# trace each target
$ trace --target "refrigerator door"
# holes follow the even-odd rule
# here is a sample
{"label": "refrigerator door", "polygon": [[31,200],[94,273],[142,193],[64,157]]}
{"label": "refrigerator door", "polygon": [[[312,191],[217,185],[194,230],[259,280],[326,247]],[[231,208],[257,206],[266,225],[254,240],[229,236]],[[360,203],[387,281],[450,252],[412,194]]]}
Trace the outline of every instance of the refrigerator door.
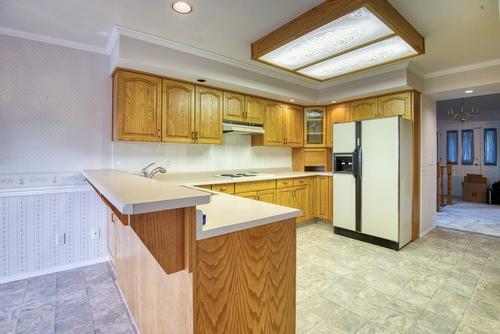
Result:
{"label": "refrigerator door", "polygon": [[[339,170],[334,172],[333,181],[333,224],[337,227],[355,231],[356,227],[356,180],[352,171],[348,172]],[[334,129],[333,149],[334,157],[350,157],[352,163],[352,154],[356,147],[356,129],[355,122],[335,124]]]}
{"label": "refrigerator door", "polygon": [[370,235],[398,242],[399,228],[399,117],[386,118],[363,121],[361,127],[361,145],[362,167],[361,180],[362,195],[361,232]]}
{"label": "refrigerator door", "polygon": [[351,153],[355,150],[356,144],[356,122],[350,122],[348,123],[344,123],[334,124],[333,132],[334,136],[333,141],[333,153]]}

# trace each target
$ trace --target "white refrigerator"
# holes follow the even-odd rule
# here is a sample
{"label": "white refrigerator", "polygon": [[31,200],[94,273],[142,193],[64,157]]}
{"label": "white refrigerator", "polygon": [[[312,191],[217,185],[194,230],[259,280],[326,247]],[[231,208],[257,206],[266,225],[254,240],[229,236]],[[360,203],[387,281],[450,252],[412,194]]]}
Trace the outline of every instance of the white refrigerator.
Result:
{"label": "white refrigerator", "polygon": [[363,121],[334,124],[333,155],[333,221],[335,233],[393,249],[398,250],[411,241],[412,208],[412,124],[410,120],[397,116]]}

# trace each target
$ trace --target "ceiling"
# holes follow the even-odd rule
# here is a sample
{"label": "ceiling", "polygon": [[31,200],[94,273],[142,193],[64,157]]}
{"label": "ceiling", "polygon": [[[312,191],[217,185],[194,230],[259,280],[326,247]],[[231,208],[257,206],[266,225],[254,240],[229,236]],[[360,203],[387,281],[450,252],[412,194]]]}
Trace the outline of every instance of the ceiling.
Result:
{"label": "ceiling", "polygon": [[[214,0],[210,1],[190,0],[195,10],[189,15],[178,15],[170,9],[171,0],[29,0],[0,0],[0,33],[11,30],[37,34],[88,45],[105,52],[115,24],[201,49],[245,63],[270,73],[282,72],[284,78],[292,75],[250,59],[250,46],[252,42],[320,3],[323,0],[252,0]],[[426,39],[426,54],[412,59],[415,66],[428,76],[450,69],[500,59],[500,33],[499,0],[388,0]],[[309,78],[299,78],[306,84],[312,84]]]}

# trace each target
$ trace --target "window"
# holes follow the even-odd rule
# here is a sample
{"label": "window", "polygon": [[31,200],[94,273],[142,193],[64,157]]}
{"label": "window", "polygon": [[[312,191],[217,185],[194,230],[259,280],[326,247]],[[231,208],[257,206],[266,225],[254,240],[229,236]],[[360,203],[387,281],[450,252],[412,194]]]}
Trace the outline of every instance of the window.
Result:
{"label": "window", "polygon": [[453,164],[457,164],[458,162],[458,131],[447,131],[447,162]]}
{"label": "window", "polygon": [[484,165],[497,165],[497,128],[491,128],[489,129],[484,129]]}
{"label": "window", "polygon": [[474,135],[473,130],[462,130],[461,134],[462,136],[462,164],[465,165],[471,165],[473,164],[474,156]]}

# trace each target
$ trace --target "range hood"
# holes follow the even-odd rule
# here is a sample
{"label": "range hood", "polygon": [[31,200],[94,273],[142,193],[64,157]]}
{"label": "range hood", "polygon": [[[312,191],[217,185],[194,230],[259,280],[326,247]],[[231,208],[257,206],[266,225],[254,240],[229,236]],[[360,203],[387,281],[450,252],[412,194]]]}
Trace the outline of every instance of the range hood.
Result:
{"label": "range hood", "polygon": [[245,135],[258,134],[264,134],[264,130],[263,126],[258,125],[240,124],[225,122],[223,124],[223,133],[229,133]]}

